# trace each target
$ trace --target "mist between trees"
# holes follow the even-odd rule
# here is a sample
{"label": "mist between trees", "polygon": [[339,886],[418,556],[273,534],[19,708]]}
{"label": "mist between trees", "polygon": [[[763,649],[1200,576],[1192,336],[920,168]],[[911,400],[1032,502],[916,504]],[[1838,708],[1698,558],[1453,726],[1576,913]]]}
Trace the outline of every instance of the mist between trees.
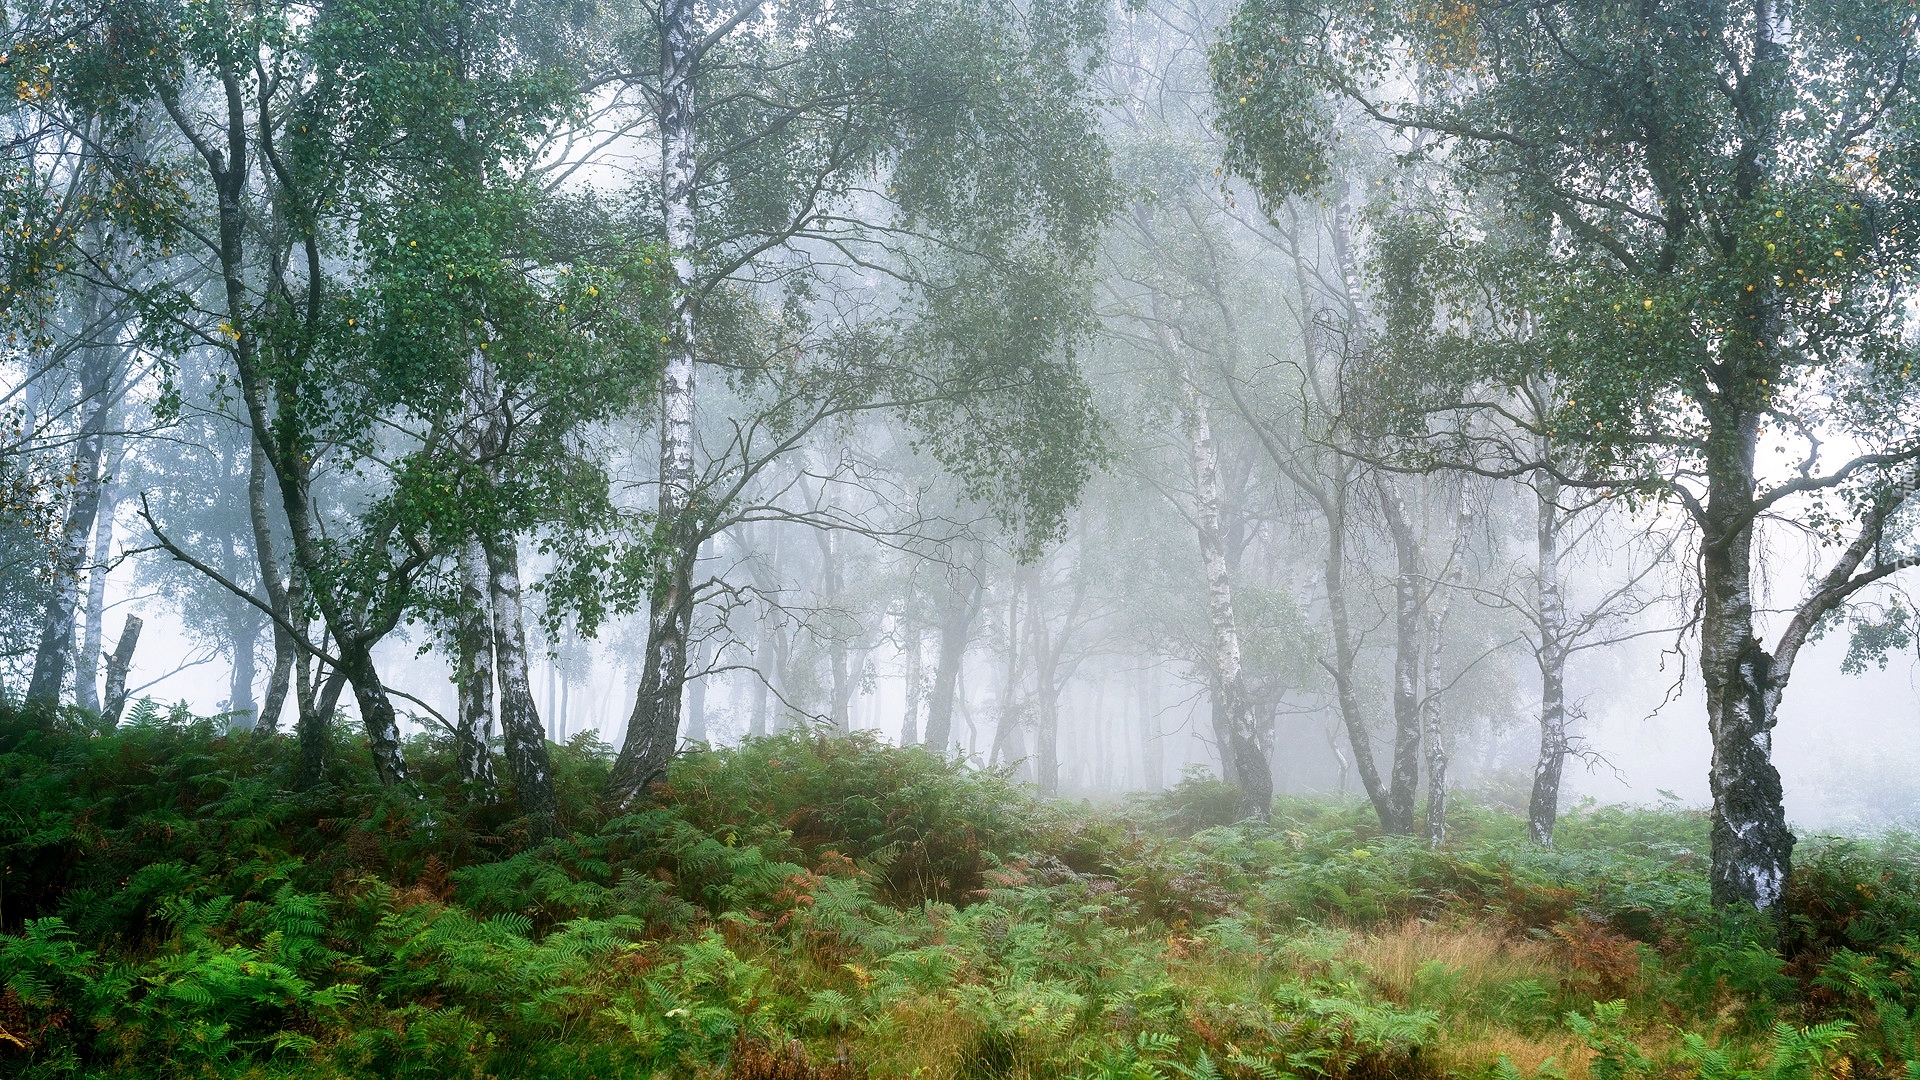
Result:
{"label": "mist between trees", "polygon": [[[1804,680],[1909,663],[1917,410],[1910,315],[1920,218],[1911,3],[1542,4],[1441,9],[1354,0],[1105,4],[1087,0],[585,5],[566,0],[450,0],[182,5],[159,0],[61,0],[5,8],[4,292],[0,637],[8,692],[50,723],[114,723],[145,694],[180,695],[301,747],[299,785],[319,782],[337,727],[358,726],[382,783],[409,788],[408,739],[450,739],[474,799],[509,790],[538,838],[555,822],[549,743],[594,737],[613,755],[608,804],[640,800],[677,753],[803,727],[879,730],[1068,798],[1160,789],[1199,769],[1231,786],[1238,817],[1265,817],[1276,794],[1336,792],[1367,801],[1383,830],[1446,844],[1449,791],[1508,803],[1546,847],[1575,787],[1638,753],[1627,712],[1709,734],[1715,900],[1774,905],[1795,846],[1772,750],[1776,722],[1856,737]],[[1912,777],[1885,790],[1889,823],[1916,804]]]}

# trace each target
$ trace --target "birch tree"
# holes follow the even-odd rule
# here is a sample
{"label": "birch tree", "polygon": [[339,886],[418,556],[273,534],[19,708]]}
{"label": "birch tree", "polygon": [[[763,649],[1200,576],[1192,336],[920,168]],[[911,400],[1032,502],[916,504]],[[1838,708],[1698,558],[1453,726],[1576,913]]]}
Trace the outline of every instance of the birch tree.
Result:
{"label": "birch tree", "polygon": [[[656,171],[643,178],[678,287],[661,367],[652,549],[660,553],[648,593],[648,632],[641,678],[608,795],[628,803],[660,775],[677,743],[701,546],[748,513],[754,479],[831,417],[887,408],[911,422],[937,456],[1038,543],[1052,534],[1091,462],[1096,426],[1068,347],[1084,314],[1075,286],[1105,207],[1105,150],[1092,126],[1085,80],[1099,44],[1105,8],[1078,0],[1027,6],[946,2],[708,6],[682,0],[647,8],[622,47],[636,61],[619,75],[649,118],[658,149]],[[729,396],[746,407],[705,460],[696,451],[703,368],[730,373]],[[784,288],[789,332],[779,364],[768,364],[762,339],[727,332]],[[818,305],[850,277],[888,283],[890,298],[863,311]]]}
{"label": "birch tree", "polygon": [[[1554,3],[1469,9],[1462,20],[1429,19],[1416,4],[1337,2],[1302,5],[1252,0],[1241,7],[1215,56],[1215,88],[1238,168],[1275,202],[1327,180],[1333,101],[1343,102],[1386,130],[1424,133],[1444,146],[1444,164],[1456,184],[1542,228],[1551,258],[1519,283],[1516,304],[1536,321],[1534,362],[1568,387],[1552,428],[1570,442],[1562,484],[1620,488],[1676,505],[1699,537],[1699,656],[1713,751],[1713,898],[1771,909],[1782,899],[1793,848],[1770,744],[1783,693],[1808,634],[1860,594],[1910,564],[1899,529],[1920,450],[1911,439],[1915,405],[1903,311],[1918,258],[1910,168],[1916,104],[1907,71],[1915,47],[1913,13],[1895,5],[1763,1],[1690,4]],[[1756,596],[1758,536],[1772,527],[1804,529],[1825,560],[1784,618],[1768,626]]]}

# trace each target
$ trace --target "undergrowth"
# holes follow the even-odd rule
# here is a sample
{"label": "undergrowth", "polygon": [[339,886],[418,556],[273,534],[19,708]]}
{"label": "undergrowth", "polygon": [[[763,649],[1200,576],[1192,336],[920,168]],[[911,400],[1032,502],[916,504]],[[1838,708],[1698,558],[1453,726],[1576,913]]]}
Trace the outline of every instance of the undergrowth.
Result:
{"label": "undergrowth", "polygon": [[323,785],[292,793],[292,745],[147,707],[114,732],[0,722],[0,1074],[27,1077],[732,1077],[750,1080],[1009,1077],[1582,1080],[1798,1080],[1919,1075],[1920,861],[1908,837],[1804,843],[1783,926],[1708,904],[1705,817],[1681,810],[1582,809],[1564,819],[1554,852],[1527,846],[1522,821],[1488,807],[1460,807],[1447,849],[1377,834],[1362,805],[1281,799],[1271,825],[1235,824],[1220,785],[1194,776],[1172,791],[1105,810],[1038,803],[1006,777],[865,738],[796,733],[681,757],[647,806],[612,816],[597,801],[610,755],[586,736],[555,750],[561,835],[535,846],[507,800],[475,802],[453,779],[451,748],[428,738],[408,747],[419,789],[382,791],[362,753],[340,741]]}

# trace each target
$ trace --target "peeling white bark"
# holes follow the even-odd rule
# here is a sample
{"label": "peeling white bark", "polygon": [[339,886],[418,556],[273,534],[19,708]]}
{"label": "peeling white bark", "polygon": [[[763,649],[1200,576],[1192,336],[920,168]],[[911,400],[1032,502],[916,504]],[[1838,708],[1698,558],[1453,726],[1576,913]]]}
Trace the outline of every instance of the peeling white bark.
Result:
{"label": "peeling white bark", "polygon": [[1256,735],[1243,684],[1241,647],[1234,608],[1232,583],[1221,529],[1218,462],[1208,410],[1200,395],[1191,361],[1171,330],[1162,305],[1156,297],[1156,323],[1162,348],[1179,364],[1183,388],[1183,408],[1194,493],[1195,523],[1207,593],[1207,610],[1213,650],[1213,672],[1223,760],[1230,754],[1242,796],[1241,811],[1247,816],[1264,820],[1270,815],[1273,792],[1269,765]]}
{"label": "peeling white bark", "polygon": [[1535,844],[1551,849],[1557,815],[1561,782],[1567,748],[1564,674],[1569,647],[1559,547],[1559,484],[1550,474],[1536,476],[1536,607],[1537,661],[1541,676],[1540,745],[1534,768],[1529,808],[1529,835]]}
{"label": "peeling white bark", "polygon": [[457,558],[460,587],[456,632],[458,713],[456,719],[456,772],[463,782],[490,789],[495,783],[490,750],[494,711],[494,650],[489,603],[490,583],[488,557],[483,541],[470,537],[461,547]]}
{"label": "peeling white bark", "polygon": [[[80,374],[80,393],[84,410],[72,461],[72,474],[79,478],[62,527],[58,561],[62,580],[43,613],[42,634],[25,698],[29,704],[56,705],[68,673],[74,641],[75,617],[79,599],[78,575],[87,564],[88,546],[93,534],[102,486],[101,466],[110,401],[109,392],[118,349],[93,345],[83,351],[85,361]],[[96,295],[89,304],[88,328],[97,334],[106,318],[103,301]]]}
{"label": "peeling white bark", "polygon": [[678,290],[662,364],[660,409],[659,486],[656,527],[664,542],[666,564],[650,594],[649,630],[642,675],[623,745],[609,779],[609,796],[617,803],[628,803],[664,774],[679,734],[692,608],[692,571],[705,530],[693,519],[696,321],[700,283],[696,261],[696,94],[700,32],[694,0],[666,0],[662,7],[660,72],[661,197],[665,239]]}
{"label": "peeling white bark", "polygon": [[1384,832],[1407,834],[1413,830],[1421,740],[1419,689],[1423,568],[1419,544],[1399,484],[1383,475],[1376,474],[1374,479],[1381,508],[1396,555],[1395,600],[1396,635],[1392,695],[1395,725],[1395,750],[1387,799],[1391,817],[1382,821]]}
{"label": "peeling white bark", "polygon": [[81,708],[96,712],[100,710],[99,665],[104,645],[105,596],[117,501],[111,488],[103,486],[95,518],[89,573],[84,635],[75,664],[76,702]]}
{"label": "peeling white bark", "polygon": [[1462,580],[1466,545],[1471,531],[1472,515],[1467,492],[1462,488],[1445,580],[1437,595],[1429,599],[1425,613],[1427,634],[1422,679],[1421,722],[1428,775],[1427,835],[1432,847],[1444,846],[1447,835],[1447,774],[1448,758],[1442,725],[1441,694],[1446,637],[1445,632],[1452,601]]}
{"label": "peeling white bark", "polygon": [[494,641],[500,696],[500,713],[505,755],[521,808],[537,838],[552,833],[556,809],[546,739],[530,685],[516,546],[511,539],[502,539],[486,545]]}

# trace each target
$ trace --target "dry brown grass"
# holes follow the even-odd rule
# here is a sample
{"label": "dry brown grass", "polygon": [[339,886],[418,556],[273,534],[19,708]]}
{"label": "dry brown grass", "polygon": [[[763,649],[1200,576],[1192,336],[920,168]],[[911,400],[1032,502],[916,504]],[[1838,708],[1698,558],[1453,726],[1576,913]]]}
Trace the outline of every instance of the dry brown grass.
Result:
{"label": "dry brown grass", "polygon": [[774,1046],[758,1042],[743,1042],[736,1049],[724,1074],[726,1080],[855,1080],[856,1075],[845,1063],[835,1062],[817,1064],[812,1061],[801,1043],[796,1040],[784,1046]]}
{"label": "dry brown grass", "polygon": [[[1403,1005],[1413,1003],[1421,967],[1436,962],[1453,972],[1449,997],[1455,1006],[1475,997],[1487,1001],[1521,980],[1533,980],[1547,989],[1564,984],[1577,973],[1558,944],[1517,937],[1474,923],[1440,924],[1411,920],[1399,926],[1352,939],[1339,958],[1362,968],[1383,995]],[[1535,1033],[1440,1002],[1427,1001],[1442,1010],[1441,1039],[1431,1050],[1442,1074],[1477,1073],[1504,1055],[1530,1077],[1549,1059],[1571,1080],[1587,1080],[1587,1050],[1559,1026]]]}
{"label": "dry brown grass", "polygon": [[1480,1073],[1491,1063],[1504,1056],[1514,1063],[1525,1076],[1535,1076],[1542,1065],[1550,1060],[1571,1080],[1587,1080],[1589,1051],[1569,1035],[1559,1032],[1541,1036],[1528,1035],[1501,1025],[1464,1031],[1447,1031],[1433,1050],[1440,1072],[1447,1075]]}
{"label": "dry brown grass", "polygon": [[1551,944],[1513,937],[1477,924],[1443,925],[1413,919],[1396,928],[1355,938],[1341,953],[1341,958],[1362,965],[1379,984],[1382,991],[1400,1003],[1407,1003],[1421,966],[1436,961],[1459,973],[1460,992],[1532,978],[1550,987],[1573,974]]}
{"label": "dry brown grass", "polygon": [[855,1058],[873,1080],[895,1078],[919,1080],[953,1080],[965,1074],[980,1035],[976,1026],[959,1015],[946,1002],[936,997],[920,997],[894,1005],[879,1038],[864,1039],[855,1049]]}

